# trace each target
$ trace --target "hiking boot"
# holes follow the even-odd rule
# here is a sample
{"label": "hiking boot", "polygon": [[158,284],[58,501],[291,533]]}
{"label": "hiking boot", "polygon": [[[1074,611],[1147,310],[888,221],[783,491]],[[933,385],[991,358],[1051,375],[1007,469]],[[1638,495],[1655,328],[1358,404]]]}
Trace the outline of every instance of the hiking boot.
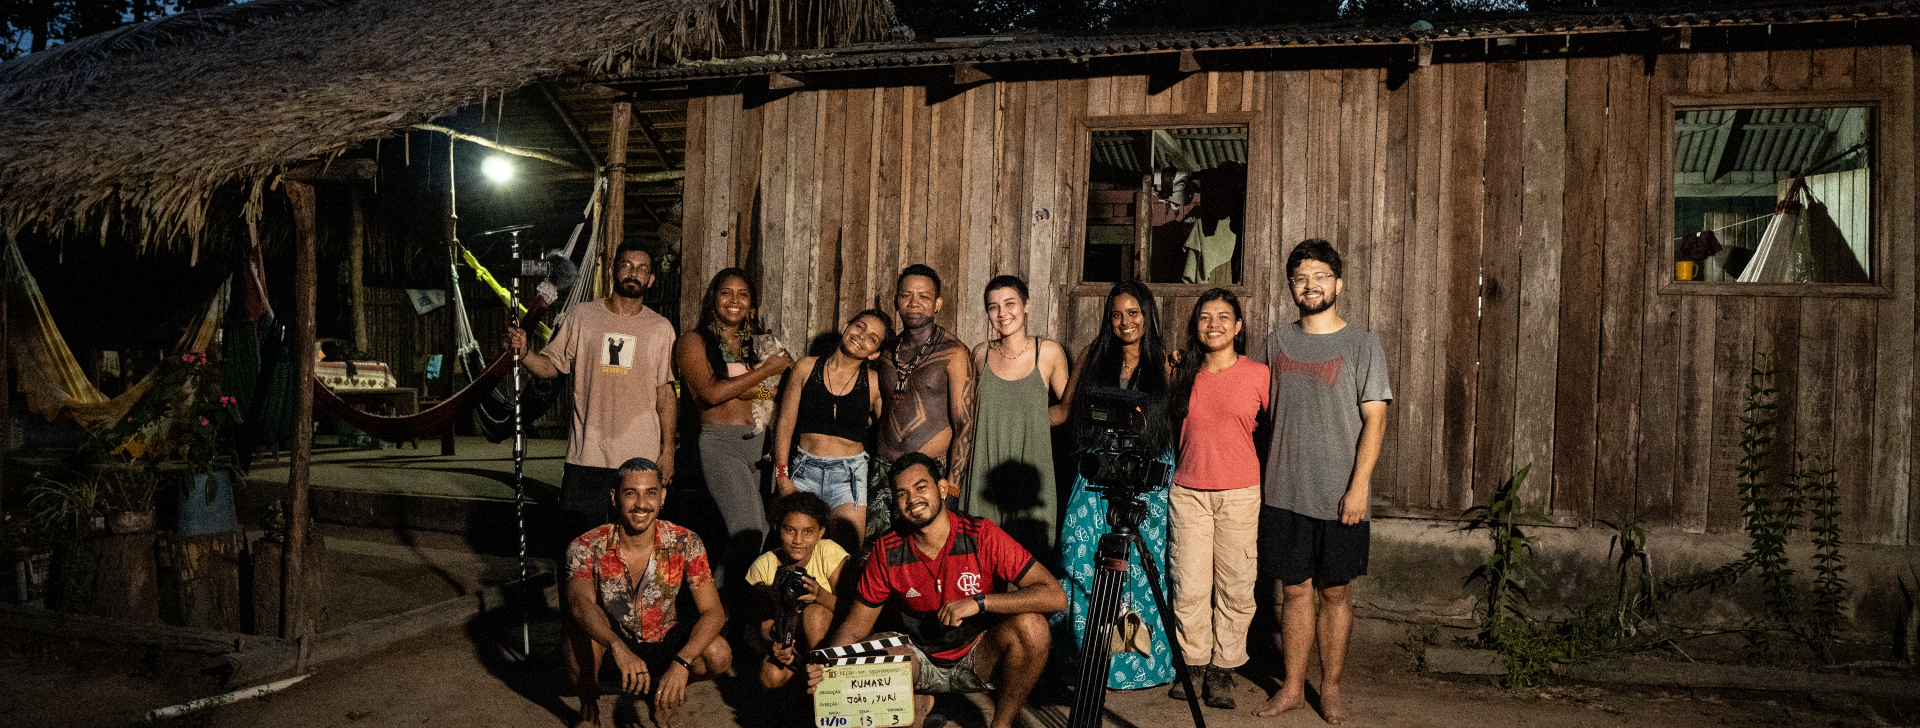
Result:
{"label": "hiking boot", "polygon": [[[1185,685],[1177,673],[1168,692],[1168,697],[1174,700],[1181,701],[1189,700]],[[1209,666],[1189,666],[1188,669],[1192,677],[1192,681],[1200,686],[1204,686],[1206,677],[1209,672]]]}
{"label": "hiking boot", "polygon": [[1237,686],[1232,669],[1227,668],[1209,667],[1206,672],[1206,676],[1203,692],[1203,702],[1210,707],[1222,709],[1234,709],[1236,705],[1233,694]]}

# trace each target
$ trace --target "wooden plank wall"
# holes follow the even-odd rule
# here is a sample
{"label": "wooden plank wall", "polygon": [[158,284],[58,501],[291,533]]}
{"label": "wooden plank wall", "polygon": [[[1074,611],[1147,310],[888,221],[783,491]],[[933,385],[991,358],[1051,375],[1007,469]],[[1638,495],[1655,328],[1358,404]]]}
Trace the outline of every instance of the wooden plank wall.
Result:
{"label": "wooden plank wall", "polygon": [[[1521,467],[1531,465],[1527,496],[1569,526],[1636,517],[1651,525],[1708,533],[1739,529],[1734,473],[1747,372],[1758,353],[1775,353],[1782,408],[1775,457],[1785,467],[1796,450],[1838,462],[1848,540],[1906,544],[1920,518],[1920,500],[1912,497],[1915,340],[1915,58],[1911,46],[1443,62],[1391,82],[1385,68],[1202,72],[1174,81],[1137,75],[987,83],[962,89],[905,87],[799,90],[752,105],[741,95],[694,98],[689,108],[684,309],[690,319],[708,276],[724,265],[746,265],[763,276],[762,316],[791,340],[825,335],[859,308],[889,305],[894,273],[912,261],[932,264],[947,280],[940,320],[972,344],[987,334],[977,290],[992,274],[1018,273],[1035,289],[1033,329],[1079,351],[1101,323],[1100,295],[1076,295],[1071,222],[1081,212],[1084,118],[1114,115],[1255,111],[1246,256],[1250,342],[1295,317],[1279,270],[1293,243],[1312,236],[1332,240],[1345,257],[1344,316],[1383,338],[1396,394],[1374,492],[1379,515],[1453,519]],[[1668,225],[1659,191],[1665,95],[1851,87],[1896,89],[1879,122],[1881,204],[1890,204],[1893,299],[1663,296]],[[1175,346],[1192,299],[1162,298],[1163,321]]]}

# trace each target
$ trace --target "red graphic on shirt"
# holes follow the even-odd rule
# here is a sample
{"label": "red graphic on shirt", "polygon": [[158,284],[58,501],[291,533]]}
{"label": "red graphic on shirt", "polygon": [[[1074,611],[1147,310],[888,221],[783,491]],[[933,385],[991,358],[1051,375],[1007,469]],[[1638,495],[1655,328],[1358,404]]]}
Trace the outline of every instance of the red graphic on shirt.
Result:
{"label": "red graphic on shirt", "polygon": [[1344,357],[1337,357],[1320,363],[1306,363],[1293,360],[1286,356],[1284,352],[1279,352],[1269,366],[1277,376],[1292,374],[1318,379],[1329,389],[1333,388],[1337,383],[1341,373]]}

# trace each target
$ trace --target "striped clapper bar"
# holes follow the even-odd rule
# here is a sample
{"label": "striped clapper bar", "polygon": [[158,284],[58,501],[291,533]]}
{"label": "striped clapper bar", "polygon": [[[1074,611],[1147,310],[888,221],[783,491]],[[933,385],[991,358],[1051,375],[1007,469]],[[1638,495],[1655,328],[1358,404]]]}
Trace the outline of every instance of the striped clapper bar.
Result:
{"label": "striped clapper bar", "polygon": [[905,655],[871,655],[841,658],[827,659],[826,666],[835,666],[883,664],[909,662],[912,656]]}
{"label": "striped clapper bar", "polygon": [[[811,652],[818,661],[826,662],[843,658],[871,655],[882,652],[892,647],[902,646],[906,644],[905,638],[896,636],[862,642],[844,646],[823,648]],[[874,664],[885,661],[876,660],[868,663],[829,663],[832,664]]]}

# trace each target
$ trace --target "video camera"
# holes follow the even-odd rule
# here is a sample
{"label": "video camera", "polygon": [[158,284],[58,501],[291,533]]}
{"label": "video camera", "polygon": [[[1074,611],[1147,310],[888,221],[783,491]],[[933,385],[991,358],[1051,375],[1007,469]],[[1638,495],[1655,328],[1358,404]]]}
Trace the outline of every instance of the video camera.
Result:
{"label": "video camera", "polygon": [[1166,443],[1155,441],[1147,417],[1154,395],[1130,389],[1102,387],[1087,392],[1088,418],[1081,436],[1079,472],[1094,488],[1106,491],[1109,498],[1123,498],[1156,490],[1166,484],[1167,464],[1161,461]]}
{"label": "video camera", "polygon": [[795,633],[798,629],[805,604],[799,600],[810,593],[806,583],[809,576],[803,566],[783,567],[778,569],[771,585],[775,614],[771,637],[774,644],[787,644],[793,642]]}

